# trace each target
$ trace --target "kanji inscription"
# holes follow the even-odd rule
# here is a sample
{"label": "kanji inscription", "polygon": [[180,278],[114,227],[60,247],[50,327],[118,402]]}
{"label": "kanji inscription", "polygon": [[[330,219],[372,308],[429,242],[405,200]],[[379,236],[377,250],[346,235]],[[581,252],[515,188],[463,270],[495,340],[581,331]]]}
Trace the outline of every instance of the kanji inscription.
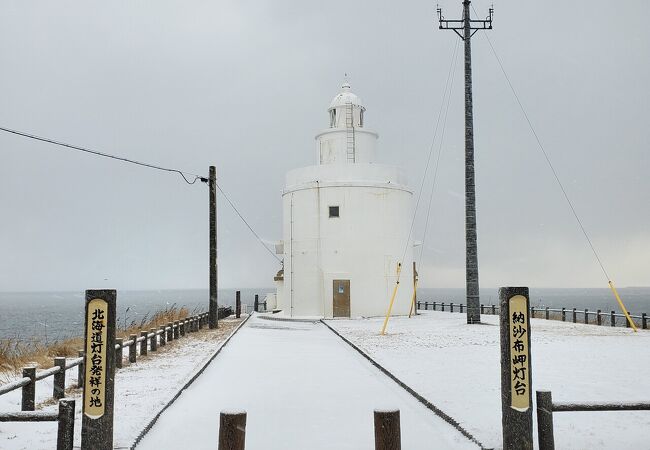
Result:
{"label": "kanji inscription", "polygon": [[521,411],[526,411],[530,406],[529,400],[530,380],[530,375],[528,339],[528,314],[526,298],[521,295],[516,295],[509,299],[509,315],[510,353],[511,403],[511,407]]}
{"label": "kanji inscription", "polygon": [[104,416],[106,395],[105,388],[106,381],[107,347],[107,332],[108,304],[105,300],[96,298],[90,301],[88,305],[86,321],[87,332],[85,360],[85,378],[83,406],[85,415],[93,419]]}

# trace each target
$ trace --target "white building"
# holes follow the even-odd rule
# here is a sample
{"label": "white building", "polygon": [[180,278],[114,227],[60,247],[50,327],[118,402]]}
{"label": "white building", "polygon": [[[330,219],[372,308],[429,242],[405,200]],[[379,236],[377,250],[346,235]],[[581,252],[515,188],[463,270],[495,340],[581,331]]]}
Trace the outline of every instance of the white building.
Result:
{"label": "white building", "polygon": [[283,254],[284,268],[275,278],[277,285],[277,306],[285,316],[350,317],[385,315],[397,278],[397,265],[402,260],[401,281],[393,308],[393,314],[408,314],[413,291],[412,243],[406,241],[412,218],[412,191],[408,189],[405,177],[398,168],[375,163],[377,133],[365,128],[365,107],[346,82],[329,106],[329,127],[316,136],[316,165],[293,170],[287,174],[283,197],[283,239],[277,253]]}

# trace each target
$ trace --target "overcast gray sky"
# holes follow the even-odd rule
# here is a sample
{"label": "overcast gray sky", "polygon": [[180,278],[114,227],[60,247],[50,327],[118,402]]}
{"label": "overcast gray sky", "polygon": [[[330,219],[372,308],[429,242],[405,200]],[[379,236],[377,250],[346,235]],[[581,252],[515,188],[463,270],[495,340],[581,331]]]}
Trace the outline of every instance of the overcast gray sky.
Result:
{"label": "overcast gray sky", "polygon": [[[285,171],[315,162],[314,135],[328,124],[326,109],[347,72],[353,89],[367,104],[366,125],[380,133],[379,161],[404,167],[416,192],[420,186],[456,38],[452,32],[437,30],[434,1],[352,1],[304,2],[296,1],[0,1],[0,125],[129,157],[206,175],[209,164],[217,165],[219,182],[262,237],[271,241],[281,236],[281,193]],[[650,33],[646,24],[650,8],[648,1],[495,1],[495,26],[489,35],[609,273],[619,286],[650,285],[650,89]],[[204,184],[186,185],[178,176],[102,159],[0,133],[0,290],[80,290],[101,286],[122,289],[207,287],[207,189]],[[482,287],[513,284],[540,287],[606,287],[604,278],[531,135],[482,32],[473,38],[479,259]],[[464,287],[463,124],[462,64],[458,64],[421,273],[422,287]],[[257,242],[221,198],[219,206],[219,272],[221,287],[270,287],[278,264]],[[447,18],[461,17],[461,1],[441,0]],[[487,14],[488,1],[473,2],[480,15]],[[416,239],[422,240],[424,216],[417,218]]]}

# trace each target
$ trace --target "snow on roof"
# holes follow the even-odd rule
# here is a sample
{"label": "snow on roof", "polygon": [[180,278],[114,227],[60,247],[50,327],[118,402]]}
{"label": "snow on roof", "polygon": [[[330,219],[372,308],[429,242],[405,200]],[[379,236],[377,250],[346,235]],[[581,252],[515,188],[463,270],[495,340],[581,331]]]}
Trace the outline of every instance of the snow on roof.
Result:
{"label": "snow on roof", "polygon": [[346,82],[341,86],[341,92],[335,96],[330,104],[329,109],[350,104],[358,106],[365,110],[361,100],[357,95],[352,92],[351,91],[350,83]]}

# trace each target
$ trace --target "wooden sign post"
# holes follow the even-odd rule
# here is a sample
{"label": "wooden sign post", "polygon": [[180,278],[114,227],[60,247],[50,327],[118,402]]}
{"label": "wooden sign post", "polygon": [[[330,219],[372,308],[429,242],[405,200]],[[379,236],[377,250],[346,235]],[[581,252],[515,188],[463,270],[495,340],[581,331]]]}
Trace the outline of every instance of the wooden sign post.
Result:
{"label": "wooden sign post", "polygon": [[504,287],[499,289],[500,305],[501,380],[503,450],[533,450],[532,392],[531,363],[530,341],[529,292],[527,287]]}
{"label": "wooden sign post", "polygon": [[116,290],[87,290],[85,302],[85,340],[83,404],[81,443],[82,450],[111,450],[113,446],[114,377],[115,373]]}

